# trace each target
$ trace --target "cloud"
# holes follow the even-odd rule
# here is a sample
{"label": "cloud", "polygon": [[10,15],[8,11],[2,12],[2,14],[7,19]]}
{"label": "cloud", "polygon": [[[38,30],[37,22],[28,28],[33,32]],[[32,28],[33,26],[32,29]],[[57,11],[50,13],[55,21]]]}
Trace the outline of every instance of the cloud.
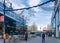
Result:
{"label": "cloud", "polygon": [[[20,3],[20,5],[17,4],[17,3],[14,2],[14,0],[9,0],[9,2],[11,2],[12,3],[12,6],[14,9],[18,9],[18,8],[25,8],[26,6],[24,4]],[[17,1],[19,3],[19,2]],[[16,0],[15,1],[16,1]]]}
{"label": "cloud", "polygon": [[13,8],[16,9],[21,8],[25,8],[26,6],[22,4],[18,5],[14,3],[13,4]]}
{"label": "cloud", "polygon": [[[42,0],[28,0],[28,3],[30,7],[38,5],[41,1]],[[36,12],[40,11],[41,10],[37,7],[36,7],[32,9]]]}
{"label": "cloud", "polygon": [[35,12],[39,12],[41,10],[37,7],[33,8]]}
{"label": "cloud", "polygon": [[31,6],[34,6],[40,3],[40,0],[28,0],[28,4]]}
{"label": "cloud", "polygon": [[51,2],[53,3],[50,3],[49,7],[53,7],[55,3]]}

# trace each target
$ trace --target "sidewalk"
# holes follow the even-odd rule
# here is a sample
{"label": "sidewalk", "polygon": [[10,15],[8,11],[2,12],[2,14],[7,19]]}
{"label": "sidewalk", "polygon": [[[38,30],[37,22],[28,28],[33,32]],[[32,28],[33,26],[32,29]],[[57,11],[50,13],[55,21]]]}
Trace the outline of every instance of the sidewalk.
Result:
{"label": "sidewalk", "polygon": [[60,43],[60,37],[56,38],[54,39],[59,43]]}
{"label": "sidewalk", "polygon": [[42,37],[31,37],[30,39],[29,37],[27,41],[23,40],[18,40],[14,41],[10,40],[12,41],[6,41],[6,43],[42,43],[41,38]]}
{"label": "sidewalk", "polygon": [[50,37],[46,37],[46,39],[45,43],[56,43],[58,42],[54,39],[56,38]]}
{"label": "sidewalk", "polygon": [[10,39],[12,40],[9,39],[5,41],[7,42],[5,43],[18,43],[22,41],[23,41],[25,40],[19,39]]}
{"label": "sidewalk", "polygon": [[[18,39],[14,41],[10,40],[12,41],[7,41],[7,43],[42,43],[42,38],[40,37],[32,37],[27,40],[28,41],[22,40],[18,40]],[[46,37],[45,39],[45,43],[60,43],[60,40],[56,38],[52,37]]]}

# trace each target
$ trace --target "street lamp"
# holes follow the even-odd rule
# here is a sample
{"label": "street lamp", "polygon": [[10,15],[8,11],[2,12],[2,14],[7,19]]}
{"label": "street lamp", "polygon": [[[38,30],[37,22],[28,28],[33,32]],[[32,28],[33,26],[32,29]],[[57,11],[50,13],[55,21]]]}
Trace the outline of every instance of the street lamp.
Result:
{"label": "street lamp", "polygon": [[[3,27],[3,36],[5,33],[5,0],[3,1],[4,3],[3,2],[4,9],[3,10],[4,14],[4,18]],[[4,43],[6,43],[4,37],[3,40],[4,38]]]}
{"label": "street lamp", "polygon": [[[4,41],[2,42],[6,43],[5,40],[6,40],[5,37],[6,39],[8,35],[5,33],[5,11],[6,5],[5,4],[5,0],[3,0],[3,8],[4,6],[3,13],[4,18],[3,25],[3,37]],[[11,3],[10,3],[10,5],[13,5]],[[7,36],[6,37],[6,35],[7,35]],[[11,7],[11,6],[10,6],[10,7]]]}

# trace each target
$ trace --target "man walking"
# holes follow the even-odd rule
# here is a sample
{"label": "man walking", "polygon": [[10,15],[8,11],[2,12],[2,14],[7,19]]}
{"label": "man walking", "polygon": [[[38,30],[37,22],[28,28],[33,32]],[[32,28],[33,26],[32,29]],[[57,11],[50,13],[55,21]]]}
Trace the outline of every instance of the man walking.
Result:
{"label": "man walking", "polygon": [[25,38],[26,42],[28,38],[28,33],[26,31],[25,33]]}
{"label": "man walking", "polygon": [[43,32],[42,37],[42,43],[45,43],[45,34]]}

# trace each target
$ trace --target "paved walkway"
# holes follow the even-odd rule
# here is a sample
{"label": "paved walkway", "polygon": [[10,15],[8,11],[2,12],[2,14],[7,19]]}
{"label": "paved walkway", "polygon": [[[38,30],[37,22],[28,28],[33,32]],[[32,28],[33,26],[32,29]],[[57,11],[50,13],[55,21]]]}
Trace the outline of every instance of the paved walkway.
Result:
{"label": "paved walkway", "polygon": [[3,39],[0,39],[0,43],[3,43]]}
{"label": "paved walkway", "polygon": [[46,37],[46,42],[44,43],[57,43],[57,40],[55,38],[51,37]]}
{"label": "paved walkway", "polygon": [[[14,41],[6,42],[7,43],[42,43],[42,38],[40,37],[32,37],[27,40],[29,41],[20,40],[13,42]],[[46,39],[45,43],[60,43],[60,40],[57,39],[52,37],[46,37],[45,41]],[[0,43],[3,43],[3,41],[4,40],[0,39]]]}
{"label": "paved walkway", "polygon": [[[42,43],[42,38],[40,37],[32,37],[28,39],[28,41],[21,40],[14,42],[9,42],[12,43]],[[60,43],[60,41],[58,41],[58,39],[50,37],[46,37],[45,41],[46,39],[45,43]]]}

